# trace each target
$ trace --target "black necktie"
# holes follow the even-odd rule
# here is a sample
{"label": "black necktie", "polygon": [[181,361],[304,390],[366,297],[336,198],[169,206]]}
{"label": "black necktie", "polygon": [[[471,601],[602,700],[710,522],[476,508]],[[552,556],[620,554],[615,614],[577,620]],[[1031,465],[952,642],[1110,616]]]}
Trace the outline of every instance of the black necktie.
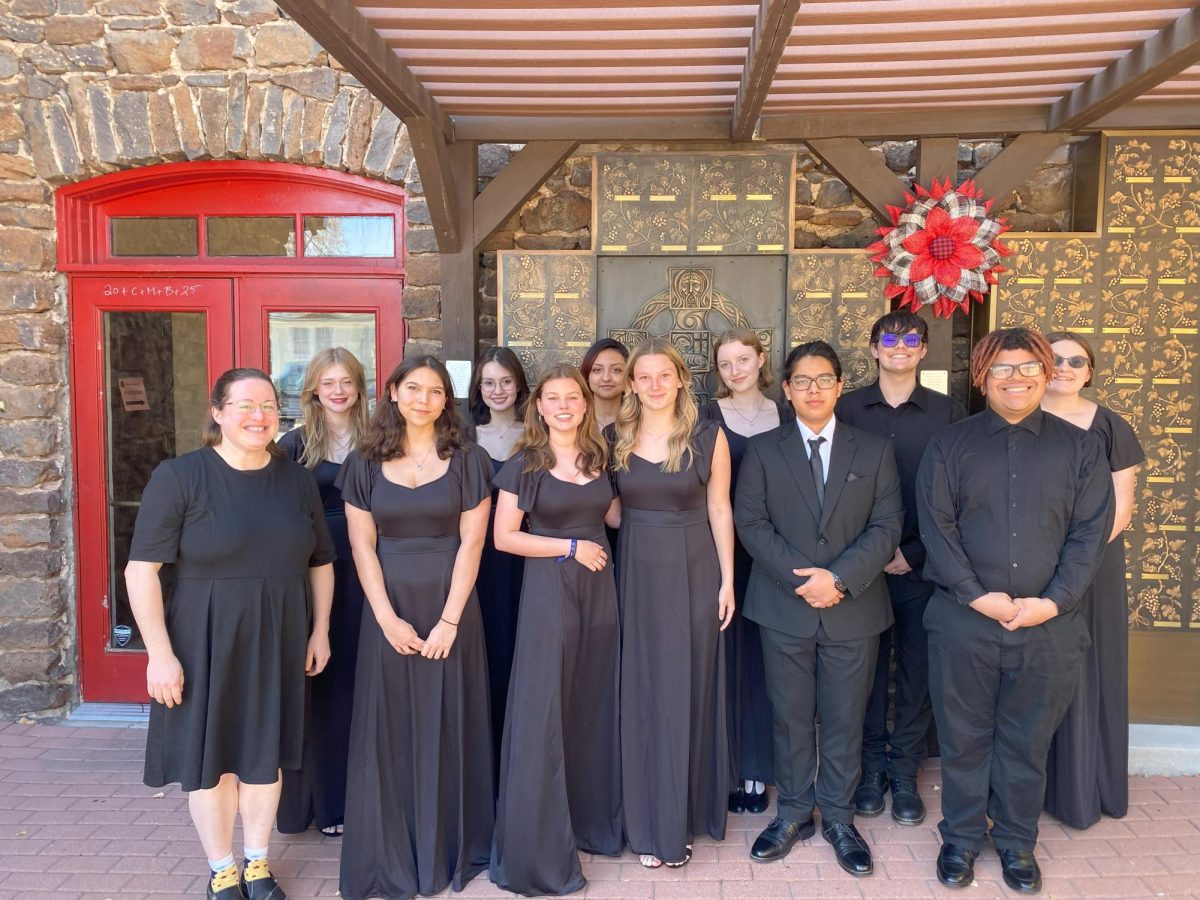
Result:
{"label": "black necktie", "polygon": [[825,488],[824,471],[819,449],[826,439],[822,436],[807,440],[810,447],[810,467],[814,480],[818,504],[823,507]]}

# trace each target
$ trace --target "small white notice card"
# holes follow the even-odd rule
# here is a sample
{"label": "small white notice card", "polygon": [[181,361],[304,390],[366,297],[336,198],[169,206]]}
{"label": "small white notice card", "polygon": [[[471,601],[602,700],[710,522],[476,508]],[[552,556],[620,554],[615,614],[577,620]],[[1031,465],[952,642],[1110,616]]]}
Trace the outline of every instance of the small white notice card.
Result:
{"label": "small white notice card", "polygon": [[921,385],[928,389],[936,391],[945,395],[949,394],[949,374],[948,370],[924,370],[919,373]]}
{"label": "small white notice card", "polygon": [[455,397],[461,399],[467,397],[471,377],[472,365],[471,360],[446,360],[446,366],[452,380]]}

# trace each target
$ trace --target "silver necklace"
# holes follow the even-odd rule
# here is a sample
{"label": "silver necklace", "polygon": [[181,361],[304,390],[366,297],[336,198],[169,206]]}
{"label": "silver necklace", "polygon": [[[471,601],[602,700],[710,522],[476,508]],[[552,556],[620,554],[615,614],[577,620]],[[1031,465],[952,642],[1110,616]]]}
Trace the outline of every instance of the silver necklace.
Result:
{"label": "silver necklace", "polygon": [[742,412],[734,401],[732,397],[729,398],[729,407],[748,425],[753,426],[764,407],[766,400],[765,396],[761,396],[753,415],[748,417]]}
{"label": "silver necklace", "polygon": [[423,470],[423,466],[432,452],[437,448],[436,440],[422,457],[420,461],[416,462],[416,469],[419,473]]}

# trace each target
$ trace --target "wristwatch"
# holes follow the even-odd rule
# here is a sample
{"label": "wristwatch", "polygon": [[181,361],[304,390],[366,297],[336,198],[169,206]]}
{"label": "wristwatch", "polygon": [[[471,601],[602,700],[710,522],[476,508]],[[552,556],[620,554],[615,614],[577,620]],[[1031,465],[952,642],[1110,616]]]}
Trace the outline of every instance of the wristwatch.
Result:
{"label": "wristwatch", "polygon": [[844,594],[848,592],[848,586],[840,576],[831,572],[833,579],[835,589],[841,593]]}

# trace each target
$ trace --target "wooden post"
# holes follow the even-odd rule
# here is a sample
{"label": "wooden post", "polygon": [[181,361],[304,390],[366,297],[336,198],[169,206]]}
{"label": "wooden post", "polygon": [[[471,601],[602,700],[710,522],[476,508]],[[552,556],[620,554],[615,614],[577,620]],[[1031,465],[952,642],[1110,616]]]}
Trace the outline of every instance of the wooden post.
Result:
{"label": "wooden post", "polygon": [[[442,299],[442,332],[443,356],[447,362],[465,360],[472,363],[477,353],[479,300],[479,273],[478,256],[473,242],[470,237],[460,242],[457,250],[440,253]],[[447,169],[453,182],[459,235],[471,236],[474,229],[474,204],[477,180],[477,143],[460,140],[447,148]]]}

